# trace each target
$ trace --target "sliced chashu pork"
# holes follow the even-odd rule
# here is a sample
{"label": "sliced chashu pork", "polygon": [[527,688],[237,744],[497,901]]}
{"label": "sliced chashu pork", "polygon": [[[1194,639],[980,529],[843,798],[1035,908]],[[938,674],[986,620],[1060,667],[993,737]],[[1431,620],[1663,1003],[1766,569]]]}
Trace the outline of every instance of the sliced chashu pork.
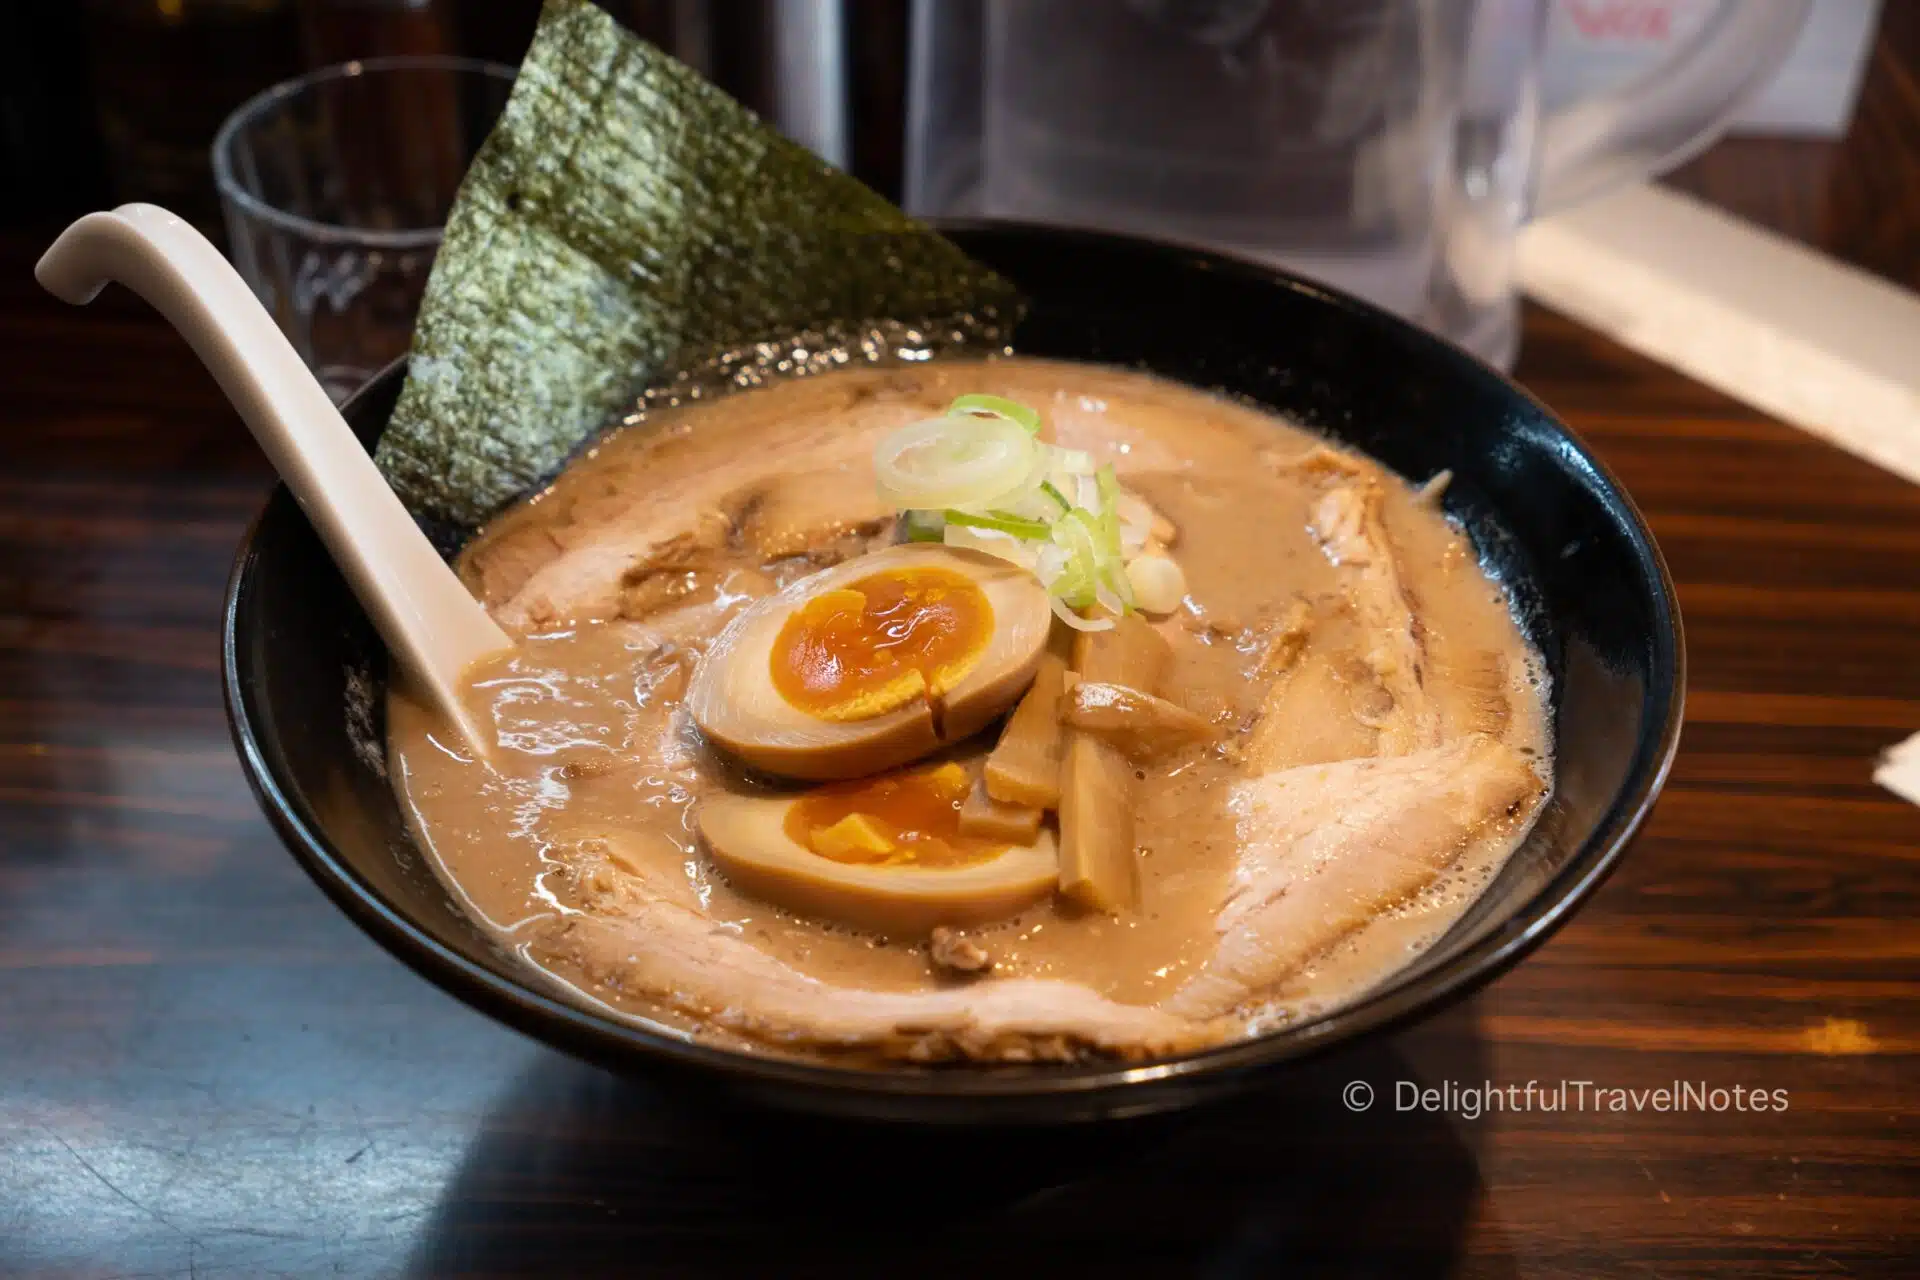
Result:
{"label": "sliced chashu pork", "polygon": [[1227,1014],[1291,977],[1320,953],[1392,906],[1414,896],[1456,860],[1470,841],[1524,811],[1542,790],[1540,780],[1520,753],[1496,739],[1473,734],[1414,754],[1312,765],[1265,774],[1235,785],[1229,801],[1241,853],[1227,899],[1217,917],[1218,947],[1199,974],[1160,1006],[1169,1012],[1200,1019]]}
{"label": "sliced chashu pork", "polygon": [[[716,492],[721,481],[739,480],[732,467],[717,466],[711,476],[688,480],[681,492],[690,491],[690,505],[663,503],[647,497],[603,528],[571,528],[568,547],[529,574],[523,584],[492,610],[502,625],[512,630],[620,616],[628,601],[648,598],[650,579],[722,569],[738,550],[762,561],[827,552],[826,563],[860,553],[893,515],[856,470],[873,445],[869,439],[860,459],[847,459],[833,465],[795,471]],[[814,498],[842,498],[840,505],[828,508]]]}
{"label": "sliced chashu pork", "polygon": [[1241,853],[1228,898],[1218,917],[1216,950],[1194,978],[1156,1008],[1119,1004],[1080,984],[1044,979],[993,979],[962,987],[919,992],[876,991],[839,985],[805,975],[714,922],[681,894],[662,893],[647,877],[576,868],[588,913],[553,921],[547,944],[594,980],[770,1045],[928,1061],[956,1059],[983,1061],[1065,1060],[1092,1053],[1134,1058],[1193,1051],[1239,1032],[1230,1015],[1269,994],[1327,949],[1433,882],[1477,838],[1520,817],[1542,789],[1526,759],[1498,740],[1472,735],[1408,756],[1343,761],[1276,772],[1236,785],[1231,798]]}
{"label": "sliced chashu pork", "polygon": [[1309,608],[1304,601],[1286,616],[1252,675],[1270,679],[1258,717],[1239,757],[1250,776],[1375,754],[1379,735],[1366,721],[1385,708],[1386,695],[1355,654],[1357,632],[1351,610],[1342,599],[1326,599]]}
{"label": "sliced chashu pork", "polygon": [[861,544],[891,522],[894,509],[878,495],[868,449],[857,458],[805,472],[770,476],[735,495],[739,510],[738,535],[743,546],[766,561],[804,555],[822,563],[849,558],[867,549]]}
{"label": "sliced chashu pork", "polygon": [[1329,560],[1341,570],[1344,588],[1365,639],[1361,657],[1392,704],[1367,717],[1379,734],[1378,753],[1392,757],[1437,744],[1441,733],[1439,713],[1426,689],[1424,643],[1383,518],[1384,490],[1381,480],[1338,483],[1321,496],[1313,509],[1311,531]]}
{"label": "sliced chashu pork", "polygon": [[992,1061],[1070,1060],[1093,1053],[1130,1058],[1185,1052],[1223,1040],[1233,1028],[1112,1001],[1079,984],[1047,979],[996,979],[960,987],[917,992],[874,991],[825,982],[802,973],[718,925],[700,911],[659,894],[643,877],[589,875],[588,913],[553,921],[547,945],[599,982],[771,1046],[869,1054],[915,1061],[969,1060]]}
{"label": "sliced chashu pork", "polygon": [[463,557],[462,574],[504,628],[522,633],[561,623],[620,616],[623,594],[652,570],[695,569],[702,555],[716,555],[737,542],[743,551],[772,557],[811,552],[891,517],[872,489],[870,457],[884,434],[929,412],[934,399],[914,381],[853,388],[797,384],[780,406],[782,415],[819,420],[809,432],[757,431],[751,418],[735,424],[724,440],[668,433],[610,465],[578,464],[537,502],[509,512]]}
{"label": "sliced chashu pork", "polygon": [[[1310,508],[1308,532],[1339,573],[1340,590],[1359,635],[1357,664],[1327,642],[1325,629],[1287,651],[1292,659],[1270,688],[1245,757],[1257,771],[1363,754],[1398,756],[1438,744],[1444,735],[1440,710],[1427,689],[1425,642],[1384,517],[1387,478],[1370,464],[1321,446],[1300,457],[1276,464],[1323,487]],[[1314,718],[1298,708],[1352,705],[1354,718],[1372,734],[1365,748],[1337,726],[1320,725],[1324,745],[1302,744],[1296,740],[1297,727]]]}
{"label": "sliced chashu pork", "polygon": [[[705,514],[694,529],[651,543],[623,573],[618,586],[617,613],[631,619],[645,618],[662,607],[719,590],[734,593],[727,579],[749,565],[748,574],[775,562],[796,561],[795,576],[876,550],[892,529],[894,512],[881,501],[871,480],[855,462],[770,477],[723,496],[718,511]],[[595,617],[604,604],[599,593],[589,593],[584,605]],[[583,604],[575,601],[576,618]]]}

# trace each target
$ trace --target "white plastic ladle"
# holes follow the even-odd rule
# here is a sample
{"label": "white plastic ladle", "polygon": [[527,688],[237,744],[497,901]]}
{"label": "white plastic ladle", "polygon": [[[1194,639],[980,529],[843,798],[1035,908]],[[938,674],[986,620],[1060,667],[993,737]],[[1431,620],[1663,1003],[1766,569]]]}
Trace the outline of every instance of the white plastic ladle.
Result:
{"label": "white plastic ladle", "polygon": [[330,399],[239,274],[196,229],[161,207],[136,203],[82,217],[65,230],[38,262],[35,276],[47,290],[75,306],[88,303],[110,282],[119,282],[149,301],[188,340],[229,398],[315,528],[396,660],[482,759],[490,755],[491,736],[481,732],[459,696],[463,675],[473,663],[512,648],[514,643],[467,591],[407,513]]}

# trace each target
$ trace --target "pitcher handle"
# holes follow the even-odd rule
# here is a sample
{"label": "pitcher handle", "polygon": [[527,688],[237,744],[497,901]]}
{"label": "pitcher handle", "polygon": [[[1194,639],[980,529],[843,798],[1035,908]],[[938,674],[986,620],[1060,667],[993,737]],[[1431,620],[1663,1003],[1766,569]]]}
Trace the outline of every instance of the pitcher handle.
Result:
{"label": "pitcher handle", "polygon": [[1624,85],[1581,99],[1544,119],[1537,210],[1544,212],[1575,204],[1603,190],[1667,170],[1710,144],[1788,55],[1811,10],[1812,0],[1721,0],[1707,21],[1667,59]]}

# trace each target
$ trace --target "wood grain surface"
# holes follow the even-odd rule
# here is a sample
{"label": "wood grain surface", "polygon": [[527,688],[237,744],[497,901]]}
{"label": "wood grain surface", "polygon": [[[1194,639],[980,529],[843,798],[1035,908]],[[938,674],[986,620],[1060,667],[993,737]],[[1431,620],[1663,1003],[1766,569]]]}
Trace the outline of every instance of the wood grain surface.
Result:
{"label": "wood grain surface", "polygon": [[[1920,490],[1544,313],[1529,313],[1521,377],[1594,444],[1648,514],[1680,585],[1694,676],[1684,745],[1664,800],[1618,874],[1546,948],[1474,1000],[1392,1039],[1312,1063],[1258,1097],[1184,1124],[1035,1142],[988,1134],[922,1141],[701,1107],[569,1060],[489,1023],[405,971],[344,922],[282,851],[257,812],[229,747],[216,674],[218,605],[233,549],[271,482],[264,463],[184,344],[125,293],[73,312],[40,295],[28,272],[43,236],[0,241],[0,1079],[0,1274],[98,1276],[787,1275],[1900,1276],[1920,1274],[1920,812],[1869,783],[1875,754],[1920,725]],[[1681,184],[1909,285],[1920,283],[1920,100],[1910,39],[1919,7],[1894,0],[1854,133],[1842,144],[1728,142],[1681,174]],[[1407,1088],[1527,1086],[1766,1089],[1769,1110],[1500,1110],[1479,1116],[1400,1108]],[[1356,1079],[1376,1091],[1370,1110],[1350,1112],[1341,1094]]]}

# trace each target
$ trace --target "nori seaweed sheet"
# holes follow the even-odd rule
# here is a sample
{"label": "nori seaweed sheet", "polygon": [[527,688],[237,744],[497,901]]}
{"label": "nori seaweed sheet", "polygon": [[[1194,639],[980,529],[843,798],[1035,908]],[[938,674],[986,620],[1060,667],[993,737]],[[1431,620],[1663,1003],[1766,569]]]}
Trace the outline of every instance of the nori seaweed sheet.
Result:
{"label": "nori seaweed sheet", "polygon": [[1019,303],[1011,285],[856,181],[777,133],[690,69],[625,30],[585,0],[549,0],[501,120],[479,151],[452,211],[416,323],[408,377],[375,458],[403,503],[445,543],[549,478],[581,447],[628,411],[726,382],[746,386],[773,372],[808,372],[893,351],[1000,344]]}

